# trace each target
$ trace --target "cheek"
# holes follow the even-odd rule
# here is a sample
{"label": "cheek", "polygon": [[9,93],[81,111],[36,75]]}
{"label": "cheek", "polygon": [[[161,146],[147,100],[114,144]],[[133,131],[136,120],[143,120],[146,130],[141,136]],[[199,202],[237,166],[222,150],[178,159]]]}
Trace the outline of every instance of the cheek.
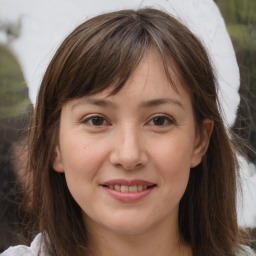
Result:
{"label": "cheek", "polygon": [[165,191],[163,192],[168,196],[173,196],[173,200],[181,198],[187,186],[188,181],[190,173],[190,168],[193,151],[192,148],[191,143],[185,140],[170,139],[169,142],[162,143],[158,147],[154,147],[154,152],[151,154],[154,155],[154,162],[159,173],[161,177],[161,183],[165,185],[163,187]]}
{"label": "cheek", "polygon": [[97,178],[102,169],[102,165],[103,165],[106,158],[106,154],[107,148],[103,146],[101,142],[93,141],[77,138],[72,137],[72,141],[66,138],[62,145],[62,154],[64,166],[64,170],[67,184],[68,188],[74,199],[80,206],[85,212],[90,211],[94,206],[94,201],[97,200]]}
{"label": "cheek", "polygon": [[101,168],[100,168],[104,161],[106,157],[107,151],[106,145],[104,146],[102,142],[98,141],[92,141],[89,139],[84,139],[80,137],[75,138],[73,135],[72,138],[66,138],[61,146],[62,150],[62,157],[64,166],[64,170],[66,177],[68,183],[70,179],[71,180],[75,180],[77,182],[82,182],[85,180],[89,180],[93,181],[93,178],[96,174]]}
{"label": "cheek", "polygon": [[190,138],[190,136],[184,137],[186,136],[178,136],[182,138],[175,137],[177,136],[173,136],[169,138],[165,138],[165,140],[153,144],[155,146],[151,145],[151,155],[160,167],[166,174],[174,174],[179,175],[179,174],[190,170],[190,167],[193,155],[193,142]]}

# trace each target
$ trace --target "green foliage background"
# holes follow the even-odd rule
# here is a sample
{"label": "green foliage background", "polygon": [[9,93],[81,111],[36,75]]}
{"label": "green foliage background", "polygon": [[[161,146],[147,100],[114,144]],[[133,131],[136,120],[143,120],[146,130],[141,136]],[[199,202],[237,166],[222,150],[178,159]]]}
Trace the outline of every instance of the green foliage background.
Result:
{"label": "green foliage background", "polygon": [[23,77],[21,68],[18,62],[12,53],[8,49],[6,46],[0,45],[0,105],[0,118],[15,117],[26,111],[27,106],[31,103],[28,98],[28,89],[25,82]]}
{"label": "green foliage background", "polygon": [[[243,138],[249,141],[250,144],[255,151],[256,147],[256,0],[215,0],[220,9],[226,23],[227,28],[234,46],[240,71],[241,83],[240,87],[241,101],[238,112],[238,117],[233,128],[233,130]],[[247,151],[249,159],[256,164],[256,155],[251,151]]]}
{"label": "green foliage background", "polygon": [[31,104],[28,95],[28,89],[25,82],[20,65],[15,57],[8,48],[9,47],[0,44],[0,253],[5,249],[12,245],[21,243],[18,231],[18,209],[22,196],[19,192],[19,187],[16,183],[17,177],[14,167],[15,160],[14,155],[13,146],[18,143],[19,138],[22,138],[24,129],[27,125],[27,121],[31,112]]}

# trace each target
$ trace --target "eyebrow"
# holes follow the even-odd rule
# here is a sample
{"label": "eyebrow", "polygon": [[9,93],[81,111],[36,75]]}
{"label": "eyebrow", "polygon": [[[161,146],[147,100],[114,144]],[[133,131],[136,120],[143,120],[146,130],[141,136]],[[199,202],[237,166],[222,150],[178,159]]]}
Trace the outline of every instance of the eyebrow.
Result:
{"label": "eyebrow", "polygon": [[95,99],[87,98],[88,99],[79,101],[72,106],[72,110],[79,105],[85,103],[98,106],[106,108],[106,107],[110,107],[113,108],[117,107],[116,104],[108,100],[99,99]]}
{"label": "eyebrow", "polygon": [[[145,108],[150,108],[155,107],[160,105],[169,104],[175,105],[183,109],[185,109],[184,108],[183,104],[179,101],[175,99],[167,98],[161,98],[157,99],[154,99],[145,101],[140,104],[140,107]],[[84,101],[80,101],[73,105],[72,108],[72,109],[81,104],[83,104],[83,102],[90,103],[88,104],[99,106],[105,108],[109,107],[112,108],[117,108],[117,105],[114,103],[108,100],[102,99],[94,99],[88,98]]]}
{"label": "eyebrow", "polygon": [[112,108],[116,107],[116,104],[108,100],[102,99],[94,99],[88,98],[86,101],[91,104],[94,105],[100,106],[103,107],[112,107]]}
{"label": "eyebrow", "polygon": [[143,102],[140,105],[144,108],[148,108],[155,107],[160,105],[169,104],[175,105],[183,109],[184,109],[184,108],[183,104],[179,101],[175,99],[167,98],[161,98],[159,99],[154,99]]}

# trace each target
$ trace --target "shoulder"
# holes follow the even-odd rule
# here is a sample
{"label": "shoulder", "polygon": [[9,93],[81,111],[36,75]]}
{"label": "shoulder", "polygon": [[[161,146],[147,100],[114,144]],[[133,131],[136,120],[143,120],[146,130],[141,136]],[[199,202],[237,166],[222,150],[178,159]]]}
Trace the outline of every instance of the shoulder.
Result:
{"label": "shoulder", "polygon": [[239,252],[235,255],[238,256],[256,256],[256,253],[248,246],[243,246],[241,251],[240,249]]}
{"label": "shoulder", "polygon": [[44,246],[42,240],[42,235],[40,234],[38,234],[34,239],[31,244],[30,246],[26,246],[22,245],[14,246],[9,248],[0,255],[3,256],[38,256],[39,251],[41,252],[40,255],[41,256],[46,256],[46,254],[44,252]]}

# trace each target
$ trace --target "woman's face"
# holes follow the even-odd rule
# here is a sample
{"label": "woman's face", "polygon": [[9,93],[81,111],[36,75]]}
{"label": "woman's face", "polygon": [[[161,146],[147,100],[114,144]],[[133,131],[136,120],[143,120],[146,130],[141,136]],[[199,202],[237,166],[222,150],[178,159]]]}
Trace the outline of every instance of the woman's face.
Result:
{"label": "woman's face", "polygon": [[203,130],[203,136],[196,136],[193,112],[190,98],[177,79],[176,82],[177,91],[170,84],[166,77],[161,60],[157,53],[151,50],[144,57],[135,72],[122,89],[115,95],[109,96],[110,89],[95,95],[70,101],[63,106],[61,114],[59,137],[59,142],[56,151],[53,167],[57,172],[64,172],[68,187],[74,199],[83,210],[85,223],[92,230],[106,230],[120,234],[140,234],[161,227],[178,230],[178,207],[187,185],[191,168],[199,164],[208,144],[208,139],[212,125],[210,121],[204,123]]}

